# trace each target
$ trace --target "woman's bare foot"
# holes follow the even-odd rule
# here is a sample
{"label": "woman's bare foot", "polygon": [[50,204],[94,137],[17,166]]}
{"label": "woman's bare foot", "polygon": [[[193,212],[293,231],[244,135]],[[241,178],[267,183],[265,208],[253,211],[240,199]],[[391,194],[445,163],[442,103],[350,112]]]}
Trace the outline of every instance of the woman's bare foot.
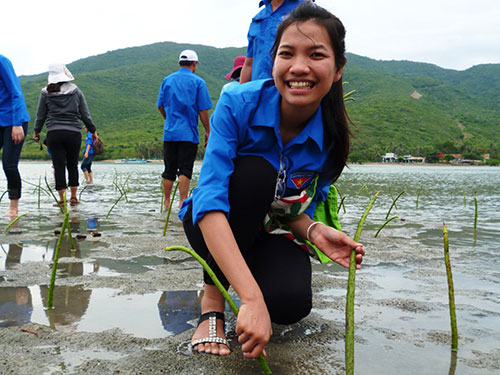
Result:
{"label": "woman's bare foot", "polygon": [[5,216],[9,217],[14,218],[18,216],[18,204],[19,200],[15,199],[11,199],[13,200],[10,200],[10,204],[9,208],[6,213]]}
{"label": "woman's bare foot", "polygon": [[[213,312],[224,312],[225,303],[224,298],[217,288],[217,286],[205,284],[204,291],[201,302],[201,309],[202,313]],[[204,343],[193,346],[193,350],[203,353],[207,353],[221,356],[230,354],[230,350],[227,345],[215,343]],[[192,343],[195,340],[205,338],[209,336],[209,320],[205,320],[197,327],[191,339]],[[226,338],[223,325],[223,321],[217,318],[216,323],[216,336],[222,338]]]}
{"label": "woman's bare foot", "polygon": [[14,218],[18,216],[18,210],[16,209],[9,208],[5,214],[6,217]]}

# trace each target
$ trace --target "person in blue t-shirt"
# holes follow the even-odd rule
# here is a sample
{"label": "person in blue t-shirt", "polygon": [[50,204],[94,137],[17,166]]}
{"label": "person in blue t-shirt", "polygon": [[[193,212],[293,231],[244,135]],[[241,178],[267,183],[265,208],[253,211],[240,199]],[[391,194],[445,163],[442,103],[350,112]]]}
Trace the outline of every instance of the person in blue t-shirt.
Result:
{"label": "person in blue t-shirt", "polygon": [[159,92],[157,103],[158,108],[164,120],[163,150],[165,167],[162,176],[162,181],[164,193],[164,205],[168,210],[173,183],[179,175],[179,195],[180,199],[179,208],[183,201],[187,198],[192,171],[199,141],[198,126],[198,115],[205,129],[205,146],[208,139],[210,129],[208,111],[212,106],[207,86],[204,80],[195,74],[198,64],[198,57],[195,51],[189,50],[183,50],[179,57],[180,70],[165,77],[162,82]]}
{"label": "person in blue t-shirt", "polygon": [[[324,9],[306,0],[295,9],[279,27],[273,49],[273,79],[253,81],[223,92],[211,119],[211,133],[197,186],[178,212],[191,247],[211,266],[224,287],[232,286],[242,301],[235,330],[243,353],[246,358],[254,358],[262,353],[272,333],[271,321],[278,324],[293,324],[308,315],[312,307],[311,268],[310,255],[330,259],[348,268],[352,249],[356,251],[355,258],[359,269],[364,253],[363,246],[332,226],[329,216],[336,215],[333,183],[340,175],[346,164],[349,151],[350,133],[343,97],[342,73],[345,62],[345,30],[340,20]],[[230,354],[224,331],[224,298],[205,272],[200,321],[190,341],[195,351],[223,355]]]}
{"label": "person in blue t-shirt", "polygon": [[5,175],[7,179],[7,186],[10,203],[6,216],[15,217],[18,215],[18,203],[21,196],[21,179],[18,168],[19,159],[30,119],[21,87],[17,76],[9,59],[0,54],[0,149],[3,149],[2,156],[2,164]]}
{"label": "person in blue t-shirt", "polygon": [[93,173],[91,168],[94,157],[95,156],[93,148],[93,142],[92,133],[86,128],[86,137],[84,153],[84,158],[81,164],[81,168],[84,174],[86,183],[91,184],[93,183]]}
{"label": "person in blue t-shirt", "polygon": [[292,11],[300,4],[302,0],[261,0],[258,7],[266,6],[252,19],[247,36],[248,43],[246,59],[242,69],[240,83],[244,83],[253,80],[271,78],[272,65],[271,50],[276,36],[276,32],[279,25],[288,15]]}

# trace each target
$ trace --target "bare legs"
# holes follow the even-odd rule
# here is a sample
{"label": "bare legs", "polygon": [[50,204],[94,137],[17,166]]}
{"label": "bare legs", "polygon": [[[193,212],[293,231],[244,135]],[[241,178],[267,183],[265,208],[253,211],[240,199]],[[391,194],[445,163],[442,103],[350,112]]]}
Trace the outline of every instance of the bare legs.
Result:
{"label": "bare legs", "polygon": [[13,199],[11,200],[10,201],[10,206],[8,210],[5,215],[5,216],[12,217],[17,217],[18,215],[18,207],[19,199]]}
{"label": "bare legs", "polygon": [[[77,194],[78,186],[70,186],[71,197],[70,200],[75,200],[73,201],[77,202]],[[66,194],[66,189],[62,189],[58,190],[60,205],[63,202]]]}
{"label": "bare legs", "polygon": [[186,177],[187,176],[181,175],[179,177],[179,187],[178,185],[179,191],[179,198],[180,200],[179,205],[179,209],[180,209],[185,199],[187,199],[189,189],[190,181],[191,180]]}
{"label": "bare legs", "polygon": [[[181,208],[182,204],[187,197],[189,191],[190,179],[183,175],[179,175],[179,184],[178,186],[180,203],[179,201],[179,209]],[[163,178],[162,181],[163,185],[164,199],[163,204],[166,210],[168,210],[170,203],[174,181]]]}
{"label": "bare legs", "polygon": [[86,183],[90,183],[89,184],[93,183],[93,174],[91,171],[90,173],[86,171],[84,171],[84,174]]}
{"label": "bare legs", "polygon": [[169,210],[168,209],[170,205],[170,200],[173,184],[174,181],[163,178],[162,181],[163,185],[163,189],[164,197],[163,203],[165,210]]}

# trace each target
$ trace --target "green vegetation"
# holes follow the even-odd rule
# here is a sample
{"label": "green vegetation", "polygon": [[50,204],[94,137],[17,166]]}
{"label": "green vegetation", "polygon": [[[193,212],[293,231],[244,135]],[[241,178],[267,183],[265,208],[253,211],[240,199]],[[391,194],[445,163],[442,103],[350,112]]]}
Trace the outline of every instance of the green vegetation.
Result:
{"label": "green vegetation", "polygon": [[[355,90],[355,101],[348,101],[346,105],[349,115],[354,122],[353,130],[357,138],[353,140],[351,162],[379,161],[386,152],[394,152],[400,155],[409,154],[426,157],[428,161],[437,161],[437,153],[459,153],[475,156],[490,152],[491,164],[498,165],[500,157],[500,135],[498,129],[500,114],[500,64],[479,65],[464,71],[446,70],[434,65],[404,61],[380,61],[349,54],[344,76],[346,93]],[[106,145],[106,152],[95,159],[144,158],[151,159],[162,158],[163,121],[156,107],[157,94],[162,80],[165,76],[178,70],[177,55],[182,49],[191,48],[197,51],[201,62],[196,74],[205,79],[215,108],[221,88],[226,82],[224,76],[230,69],[235,56],[245,54],[245,48],[222,48],[164,42],[145,46],[122,49],[79,60],[67,65],[76,78],[75,82],[84,92],[93,118]],[[32,118],[29,133],[31,137],[40,90],[46,84],[46,74],[20,77],[29,112]],[[39,150],[39,145],[27,142],[23,149],[22,158],[37,159],[49,159],[48,153]],[[200,139],[204,140],[204,130],[200,123]],[[200,145],[198,158],[202,158],[204,149]]]}

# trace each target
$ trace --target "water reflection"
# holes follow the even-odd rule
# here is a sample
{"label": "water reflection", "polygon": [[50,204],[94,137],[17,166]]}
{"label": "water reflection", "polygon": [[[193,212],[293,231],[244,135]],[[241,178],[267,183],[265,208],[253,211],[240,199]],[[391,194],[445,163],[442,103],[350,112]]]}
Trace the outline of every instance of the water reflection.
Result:
{"label": "water reflection", "polygon": [[29,262],[44,261],[51,258],[53,250],[46,247],[35,245],[26,246],[21,243],[17,243],[15,244],[6,244],[4,245],[0,244],[0,270],[12,269],[19,264]]}
{"label": "water reflection", "polygon": [[[62,276],[62,275],[70,277],[73,276],[82,276],[84,273],[84,267],[82,262],[75,262],[71,261],[67,262],[62,262],[60,259],[56,267],[59,271],[57,277]],[[70,240],[68,236],[64,236],[62,240],[59,255],[59,259],[64,258],[70,258],[81,259],[81,253],[79,244],[76,240],[72,240],[76,249],[71,249],[71,245]],[[54,246],[57,246],[57,241],[55,241]]]}
{"label": "water reflection", "polygon": [[[54,287],[53,304],[53,309],[45,309],[47,317],[52,328],[64,327],[68,328],[69,327],[76,330],[76,325],[82,318],[85,314],[89,305],[92,290],[86,289],[82,285],[74,286],[58,286],[57,283]],[[40,291],[44,307],[47,307],[48,286],[40,286]]]}
{"label": "water reflection", "polygon": [[33,310],[31,294],[28,287],[4,287],[0,294],[0,327],[17,326],[30,322]]}
{"label": "water reflection", "polygon": [[[10,287],[2,288],[0,295],[0,327],[18,326],[31,322],[48,325],[52,328],[73,331],[99,332],[106,329],[117,328],[139,337],[155,338],[166,337],[179,334],[194,327],[200,314],[200,292],[194,290],[168,291],[139,295],[117,295],[117,290],[105,288],[88,289],[83,285],[59,285],[54,286],[53,309],[47,309],[48,286],[32,287]],[[155,304],[157,308],[155,315],[154,310]]]}
{"label": "water reflection", "polygon": [[162,294],[158,303],[158,308],[161,321],[164,329],[172,334],[179,334],[195,326],[188,322],[198,318],[201,312],[200,309],[200,293],[197,291],[165,291]]}

